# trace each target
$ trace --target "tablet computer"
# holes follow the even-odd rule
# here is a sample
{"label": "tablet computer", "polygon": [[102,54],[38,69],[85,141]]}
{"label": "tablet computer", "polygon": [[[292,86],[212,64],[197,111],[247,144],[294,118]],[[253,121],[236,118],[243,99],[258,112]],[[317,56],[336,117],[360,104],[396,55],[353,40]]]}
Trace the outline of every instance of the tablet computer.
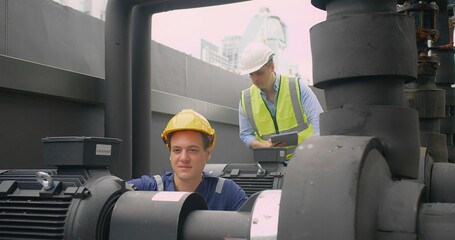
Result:
{"label": "tablet computer", "polygon": [[298,136],[297,132],[292,132],[284,133],[272,135],[271,138],[272,143],[277,142],[285,142],[287,146],[290,146],[297,145],[298,141]]}

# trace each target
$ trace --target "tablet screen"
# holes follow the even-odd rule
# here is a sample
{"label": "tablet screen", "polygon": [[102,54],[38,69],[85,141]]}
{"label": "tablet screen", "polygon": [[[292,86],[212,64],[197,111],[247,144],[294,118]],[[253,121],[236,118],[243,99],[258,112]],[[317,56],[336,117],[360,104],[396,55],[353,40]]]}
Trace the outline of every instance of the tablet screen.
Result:
{"label": "tablet screen", "polygon": [[288,132],[290,133],[285,133],[273,135],[272,134],[271,139],[272,143],[277,142],[285,142],[287,146],[290,146],[297,145],[298,141],[298,136],[297,132]]}

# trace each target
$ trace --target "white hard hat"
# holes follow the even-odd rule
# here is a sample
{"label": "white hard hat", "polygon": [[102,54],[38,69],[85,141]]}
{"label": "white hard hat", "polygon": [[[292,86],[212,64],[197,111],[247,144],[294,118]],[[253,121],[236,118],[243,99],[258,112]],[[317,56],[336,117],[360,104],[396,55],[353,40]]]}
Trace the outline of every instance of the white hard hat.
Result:
{"label": "white hard hat", "polygon": [[268,62],[270,58],[273,54],[273,52],[269,47],[264,44],[257,42],[253,42],[249,44],[248,44],[242,54],[241,63],[242,65],[242,69],[241,74],[248,74],[254,72],[258,70]]}

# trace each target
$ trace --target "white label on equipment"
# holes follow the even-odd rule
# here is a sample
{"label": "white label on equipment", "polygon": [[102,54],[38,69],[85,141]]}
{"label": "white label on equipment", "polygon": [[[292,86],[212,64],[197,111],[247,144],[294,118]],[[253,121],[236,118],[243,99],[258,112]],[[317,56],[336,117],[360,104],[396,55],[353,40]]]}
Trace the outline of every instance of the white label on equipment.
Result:
{"label": "white label on equipment", "polygon": [[280,157],[284,157],[285,155],[285,151],[281,150],[283,151],[280,151]]}
{"label": "white label on equipment", "polygon": [[96,144],[96,153],[94,154],[99,155],[110,156],[111,154],[111,150],[112,146],[111,145],[101,144]]}
{"label": "white label on equipment", "polygon": [[182,197],[187,193],[183,192],[167,192],[163,191],[165,192],[159,192],[152,197],[152,201],[168,201],[176,202],[183,198]]}

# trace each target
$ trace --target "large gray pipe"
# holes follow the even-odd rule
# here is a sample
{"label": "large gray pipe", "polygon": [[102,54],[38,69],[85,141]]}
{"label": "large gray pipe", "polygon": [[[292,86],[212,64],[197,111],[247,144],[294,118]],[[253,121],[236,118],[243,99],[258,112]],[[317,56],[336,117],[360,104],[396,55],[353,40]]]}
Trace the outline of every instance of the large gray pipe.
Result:
{"label": "large gray pipe", "polygon": [[132,165],[132,114],[131,57],[130,42],[129,38],[131,8],[127,2],[122,0],[110,0],[107,5],[106,11],[105,32],[105,85],[106,89],[105,112],[105,132],[106,136],[119,138],[123,141],[120,147],[120,152],[119,161],[111,162],[110,169],[112,173],[124,179],[131,179]]}
{"label": "large gray pipe", "polygon": [[412,17],[396,13],[396,1],[390,0],[376,0],[372,1],[352,0],[312,0],[312,4],[319,8],[327,10],[327,20],[316,25],[312,28],[310,33],[313,62],[314,81],[316,88],[324,88],[328,111],[321,114],[320,119],[321,135],[377,136],[385,145],[384,154],[390,166],[393,174],[408,177],[417,178],[418,172],[420,145],[418,123],[414,110],[403,107],[404,91],[404,83],[415,79],[417,75],[417,55],[414,24]]}

